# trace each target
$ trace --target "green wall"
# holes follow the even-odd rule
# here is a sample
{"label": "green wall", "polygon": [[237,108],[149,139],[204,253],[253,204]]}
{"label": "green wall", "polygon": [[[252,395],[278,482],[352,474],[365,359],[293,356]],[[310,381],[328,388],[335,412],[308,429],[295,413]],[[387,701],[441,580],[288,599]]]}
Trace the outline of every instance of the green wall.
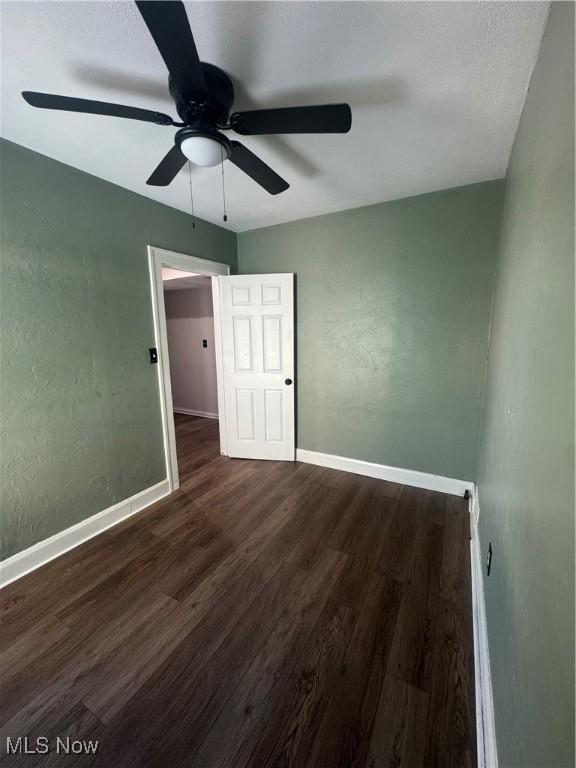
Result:
{"label": "green wall", "polygon": [[501,768],[513,766],[547,768],[574,765],[574,381],[574,6],[570,3],[553,3],[539,58],[529,90],[511,158],[505,192],[501,260],[498,268],[488,370],[485,426],[479,463],[480,537],[484,555],[490,540],[494,551],[492,572],[485,585],[498,747]]}
{"label": "green wall", "polygon": [[1,554],[4,558],[162,480],[165,476],[157,370],[148,361],[148,347],[153,345],[153,323],[146,247],[148,243],[230,264],[236,265],[236,234],[201,221],[193,231],[190,216],[3,140],[0,146],[1,180],[1,378],[0,401],[2,467]]}
{"label": "green wall", "polygon": [[481,506],[480,537],[483,554],[490,540],[494,550],[492,573],[485,583],[500,768],[559,768],[574,763],[574,5],[554,3],[527,99],[505,182],[486,183],[279,225],[238,235],[200,221],[194,231],[189,216],[2,140],[1,145],[1,374],[2,557],[9,556],[165,478],[156,369],[147,362],[153,335],[146,243],[235,265],[237,244],[239,272],[296,272],[297,280],[298,447],[465,479],[478,479]]}
{"label": "green wall", "polygon": [[294,272],[297,276],[297,345],[298,447],[468,480],[475,479],[492,287],[496,256],[503,182],[496,181],[288,223],[240,234],[238,238],[239,272]]}

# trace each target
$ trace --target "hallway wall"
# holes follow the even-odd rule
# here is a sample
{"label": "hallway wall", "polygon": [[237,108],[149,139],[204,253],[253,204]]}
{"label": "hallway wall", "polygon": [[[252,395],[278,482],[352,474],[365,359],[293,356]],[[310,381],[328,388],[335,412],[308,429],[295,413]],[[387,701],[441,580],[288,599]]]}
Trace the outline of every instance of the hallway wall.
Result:
{"label": "hallway wall", "polygon": [[[213,310],[211,286],[195,287],[188,290],[165,290],[164,295],[169,353],[173,404],[174,409],[191,410],[203,414],[217,416],[218,412]],[[204,338],[207,342],[207,348],[202,347]]]}

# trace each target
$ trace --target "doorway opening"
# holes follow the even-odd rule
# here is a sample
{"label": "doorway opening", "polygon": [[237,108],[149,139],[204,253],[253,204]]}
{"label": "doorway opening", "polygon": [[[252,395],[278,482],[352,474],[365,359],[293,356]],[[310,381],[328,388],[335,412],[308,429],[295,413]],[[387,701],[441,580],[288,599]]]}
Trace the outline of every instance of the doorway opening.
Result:
{"label": "doorway opening", "polygon": [[[152,291],[155,335],[157,349],[151,360],[157,361],[167,474],[171,493],[179,487],[178,456],[174,410],[182,412],[176,416],[180,433],[210,428],[206,423],[178,418],[184,416],[208,420],[218,414],[219,454],[233,458],[284,461],[295,461],[294,328],[294,275],[290,273],[243,275],[230,276],[230,267],[221,264],[148,246]],[[177,369],[182,361],[171,362],[171,353],[181,347],[183,341],[175,339],[171,328],[172,350],[169,344],[166,304],[170,321],[188,319],[196,311],[182,308],[186,300],[171,296],[172,288],[164,290],[167,284],[182,280],[183,290],[206,285],[205,277],[210,277],[213,308],[213,363],[216,373],[217,399],[193,403],[187,399],[191,392],[182,383],[181,371]],[[195,339],[202,343],[201,354],[208,351],[211,337],[205,327]],[[193,374],[206,382],[211,378],[207,371],[200,376],[198,370]],[[197,459],[189,462],[191,471],[199,466]],[[181,441],[188,439],[181,433]]]}
{"label": "doorway opening", "polygon": [[218,406],[213,303],[211,277],[163,266],[162,274],[174,422],[180,486],[185,484],[199,464],[208,462],[219,455],[218,438]]}
{"label": "doorway opening", "polygon": [[[148,250],[153,302],[153,307],[167,475],[171,492],[177,489],[202,459],[209,462],[208,453],[223,452],[221,442],[223,410],[219,386],[221,359],[219,348],[220,340],[218,321],[214,311],[218,283],[211,278],[229,274],[230,268],[226,265],[150,246]],[[205,453],[197,450],[201,443],[205,444]],[[191,447],[194,447],[194,460],[190,461]]]}

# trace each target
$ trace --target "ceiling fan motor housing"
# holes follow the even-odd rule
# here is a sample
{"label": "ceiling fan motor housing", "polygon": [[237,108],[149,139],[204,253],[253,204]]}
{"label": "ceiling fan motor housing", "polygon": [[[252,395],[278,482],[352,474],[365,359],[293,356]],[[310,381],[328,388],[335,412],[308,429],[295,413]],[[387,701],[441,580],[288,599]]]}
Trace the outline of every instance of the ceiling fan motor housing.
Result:
{"label": "ceiling fan motor housing", "polygon": [[187,125],[209,128],[211,126],[226,126],[234,101],[234,89],[231,79],[223,70],[216,66],[205,62],[200,62],[207,86],[208,94],[207,99],[204,93],[198,97],[191,93],[183,93],[177,89],[173,79],[169,76],[168,85],[170,93],[175,103],[178,114],[183,122]]}

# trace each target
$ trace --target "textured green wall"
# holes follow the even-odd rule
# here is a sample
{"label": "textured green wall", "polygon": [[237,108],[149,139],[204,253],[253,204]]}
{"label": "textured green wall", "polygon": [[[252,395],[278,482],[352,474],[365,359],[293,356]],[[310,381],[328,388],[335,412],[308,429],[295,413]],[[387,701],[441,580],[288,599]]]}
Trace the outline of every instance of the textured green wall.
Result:
{"label": "textured green wall", "polygon": [[485,425],[480,460],[480,538],[484,554],[490,540],[494,550],[492,572],[485,585],[498,746],[501,768],[524,767],[553,768],[575,765],[574,744],[574,6],[570,3],[553,3],[539,58],[529,90],[512,155],[506,186],[501,259],[498,270],[488,369]]}
{"label": "textured green wall", "polygon": [[296,272],[297,280],[298,447],[463,479],[475,479],[492,285],[498,235],[503,182],[491,182],[274,226],[238,235],[239,272]]}
{"label": "textured green wall", "polygon": [[154,202],[4,140],[0,146],[1,180],[1,380],[0,399],[2,426],[1,524],[2,558],[11,555],[165,478],[157,370],[148,361],[148,348],[154,340],[146,243],[236,265],[236,234],[200,221],[193,231],[190,216]]}

